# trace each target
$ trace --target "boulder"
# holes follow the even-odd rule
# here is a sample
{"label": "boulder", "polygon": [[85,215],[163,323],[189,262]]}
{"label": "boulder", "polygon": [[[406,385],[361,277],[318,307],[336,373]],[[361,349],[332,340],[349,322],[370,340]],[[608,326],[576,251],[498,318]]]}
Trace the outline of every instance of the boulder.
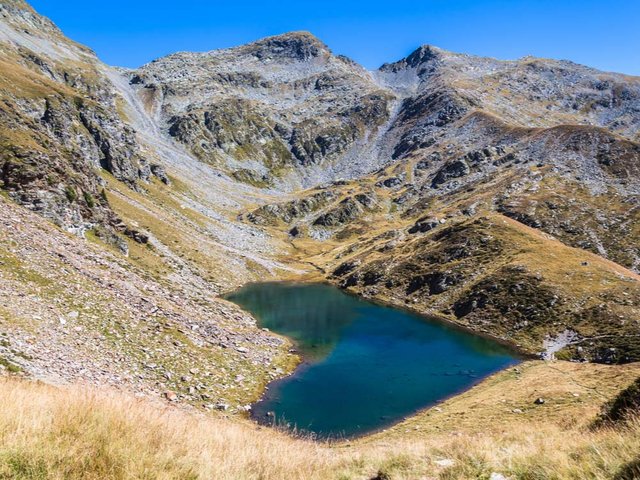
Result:
{"label": "boulder", "polygon": [[165,399],[171,402],[176,402],[178,399],[178,395],[173,391],[165,391],[164,394]]}
{"label": "boulder", "polygon": [[434,177],[431,184],[432,188],[437,188],[451,179],[458,178],[468,175],[470,173],[470,169],[467,163],[463,160],[458,160],[447,164],[438,171]]}
{"label": "boulder", "polygon": [[437,218],[422,218],[417,221],[408,231],[409,234],[424,233],[429,231],[437,227],[440,223]]}
{"label": "boulder", "polygon": [[172,184],[169,178],[166,173],[166,171],[163,166],[156,164],[151,164],[150,167],[151,173],[162,182],[167,185],[168,185]]}

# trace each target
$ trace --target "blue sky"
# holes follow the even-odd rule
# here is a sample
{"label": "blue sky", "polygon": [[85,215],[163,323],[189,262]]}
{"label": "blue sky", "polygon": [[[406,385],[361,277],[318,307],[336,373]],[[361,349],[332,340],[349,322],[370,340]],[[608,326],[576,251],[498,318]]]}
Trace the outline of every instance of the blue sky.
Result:
{"label": "blue sky", "polygon": [[152,2],[124,0],[96,1],[88,0],[32,0],[31,4],[40,12],[55,21],[68,36],[94,49],[103,61],[113,65],[136,67],[158,57],[181,50],[204,51],[237,45],[267,36],[294,30],[308,30],[325,42],[336,53],[347,55],[368,68],[376,68],[383,63],[400,59],[422,44],[431,44],[453,51],[511,59],[529,55],[567,59],[602,69],[640,75],[640,0],[475,0],[423,0],[418,2],[405,0],[368,1],[328,0],[317,2],[282,0],[277,2],[237,0],[224,2],[187,0],[176,1],[156,0]]}

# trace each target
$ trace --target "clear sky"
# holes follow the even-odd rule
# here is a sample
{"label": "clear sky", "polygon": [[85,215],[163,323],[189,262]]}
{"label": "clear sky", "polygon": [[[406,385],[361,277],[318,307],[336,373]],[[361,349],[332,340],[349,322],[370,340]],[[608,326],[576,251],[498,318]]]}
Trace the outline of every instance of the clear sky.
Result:
{"label": "clear sky", "polygon": [[402,0],[368,1],[328,0],[317,2],[284,0],[276,1],[236,0],[232,1],[162,0],[147,1],[117,0],[30,0],[33,6],[58,24],[68,36],[94,49],[103,61],[113,65],[135,67],[161,56],[178,51],[205,51],[238,45],[267,36],[295,30],[308,30],[325,42],[336,53],[347,55],[368,68],[376,68],[383,63],[400,59],[422,44],[431,44],[452,51],[510,59],[530,55],[571,60],[605,70],[640,75],[640,0],[430,0],[414,1]]}

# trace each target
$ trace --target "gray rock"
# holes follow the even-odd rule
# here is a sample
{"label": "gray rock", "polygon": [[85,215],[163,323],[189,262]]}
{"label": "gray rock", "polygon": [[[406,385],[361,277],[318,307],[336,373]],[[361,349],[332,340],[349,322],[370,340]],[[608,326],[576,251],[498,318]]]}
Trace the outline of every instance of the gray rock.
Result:
{"label": "gray rock", "polygon": [[171,185],[171,182],[168,176],[164,167],[160,165],[156,164],[151,164],[150,166],[150,170],[152,174],[156,177],[162,182],[167,185]]}

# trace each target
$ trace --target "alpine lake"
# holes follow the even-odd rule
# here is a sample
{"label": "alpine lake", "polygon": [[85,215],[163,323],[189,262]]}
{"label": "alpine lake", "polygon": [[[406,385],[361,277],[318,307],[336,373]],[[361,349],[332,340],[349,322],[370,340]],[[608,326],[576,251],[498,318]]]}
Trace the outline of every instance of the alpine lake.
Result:
{"label": "alpine lake", "polygon": [[277,425],[321,438],[348,438],[362,435],[387,427],[420,410],[433,405],[472,386],[486,376],[520,362],[519,357],[514,351],[494,341],[422,316],[391,307],[379,305],[345,293],[336,287],[322,284],[282,283],[251,283],[225,297],[257,317],[260,326],[292,339],[303,361],[290,376],[270,383],[262,399],[253,405],[252,416],[261,424]]}

